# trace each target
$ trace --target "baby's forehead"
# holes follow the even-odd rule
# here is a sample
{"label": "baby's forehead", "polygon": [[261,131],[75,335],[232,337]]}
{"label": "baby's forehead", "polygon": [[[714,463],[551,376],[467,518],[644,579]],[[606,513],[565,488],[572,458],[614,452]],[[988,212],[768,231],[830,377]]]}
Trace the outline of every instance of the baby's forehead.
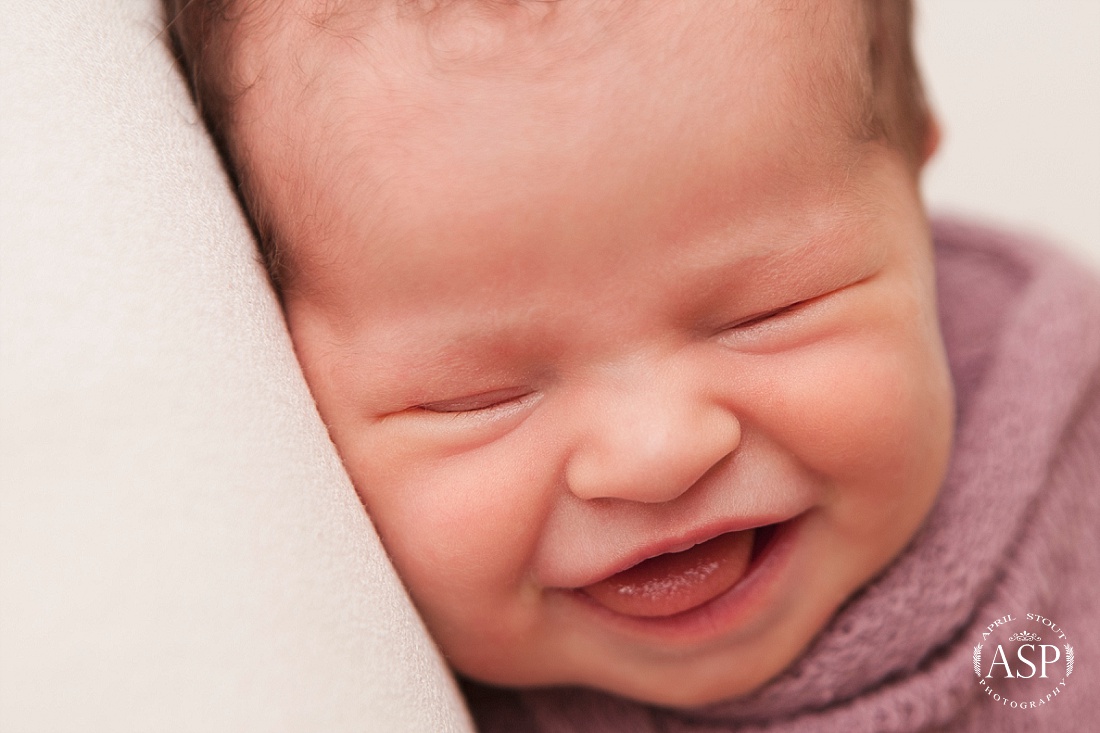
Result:
{"label": "baby's forehead", "polygon": [[[650,105],[667,107],[679,102],[677,93],[751,98],[766,85],[790,87],[786,106],[794,115],[819,118],[839,114],[858,137],[867,138],[872,94],[868,77],[865,18],[860,0],[789,3],[645,3],[628,0],[395,0],[364,3],[281,0],[243,14],[234,54],[243,91],[236,103],[237,119],[258,119],[267,129],[319,117],[328,128],[340,123],[333,100],[351,95],[362,98],[360,119],[373,125],[367,136],[386,143],[386,121],[400,127],[416,115],[448,114],[471,103],[473,94],[510,94],[519,89],[565,100],[564,113],[582,117],[595,107],[618,102],[608,90],[629,90],[637,97],[648,95]],[[284,142],[299,140],[294,130],[281,130]],[[737,73],[771,65],[772,74]],[[244,126],[237,134],[247,139],[252,131]],[[729,81],[723,89],[714,80]]]}
{"label": "baby's forehead", "polygon": [[[332,204],[321,181],[350,176],[357,178],[357,193],[376,213],[415,179],[430,179],[438,161],[469,153],[481,167],[464,166],[462,174],[485,173],[472,183],[503,182],[540,148],[578,159],[592,159],[619,146],[640,156],[655,151],[646,145],[658,139],[667,147],[653,158],[677,157],[668,149],[679,136],[662,127],[681,127],[680,136],[727,133],[722,124],[698,126],[694,122],[769,106],[775,116],[845,125],[852,139],[863,138],[861,51],[848,41],[860,37],[858,3],[803,3],[647,3],[613,0],[561,0],[557,2],[491,2],[472,0],[431,3],[389,2],[333,5],[305,0],[286,0],[254,24],[254,37],[243,40],[247,74],[257,80],[237,105],[258,124],[238,128],[244,161],[262,200],[295,248],[341,217],[324,208]],[[348,167],[351,158],[369,161],[368,169]],[[603,171],[620,162],[602,157]],[[259,30],[265,21],[270,26],[268,38]]]}

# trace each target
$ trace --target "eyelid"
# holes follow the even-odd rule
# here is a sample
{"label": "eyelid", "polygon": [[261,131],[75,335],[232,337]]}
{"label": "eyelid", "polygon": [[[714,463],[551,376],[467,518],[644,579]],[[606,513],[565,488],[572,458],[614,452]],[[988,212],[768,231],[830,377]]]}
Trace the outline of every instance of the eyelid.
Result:
{"label": "eyelid", "polygon": [[808,299],[799,301],[777,308],[753,315],[727,325],[720,330],[726,331],[751,327],[771,319],[777,316],[784,315],[791,312],[808,303],[814,299]]}
{"label": "eyelid", "polygon": [[516,387],[489,391],[452,399],[443,400],[420,404],[414,409],[426,412],[444,414],[454,414],[480,412],[489,410],[517,402],[532,394],[532,389],[525,387]]}

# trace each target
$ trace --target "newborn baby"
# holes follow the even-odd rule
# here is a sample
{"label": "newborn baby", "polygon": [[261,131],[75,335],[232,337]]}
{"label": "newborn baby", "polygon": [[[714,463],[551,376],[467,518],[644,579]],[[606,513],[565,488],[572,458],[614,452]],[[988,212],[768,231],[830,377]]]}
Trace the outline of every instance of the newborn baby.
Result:
{"label": "newborn baby", "polygon": [[937,129],[925,106],[910,49],[908,7],[891,2],[384,1],[365,3],[233,1],[188,4],[175,29],[209,122],[234,168],[281,296],[297,355],[329,433],[414,603],[449,663],[469,680],[512,688],[578,686],[665,708],[685,709],[751,694],[792,664],[844,605],[905,549],[926,519],[944,482],[954,433],[954,393],[938,317],[932,235],[918,191],[919,172],[937,145]]}

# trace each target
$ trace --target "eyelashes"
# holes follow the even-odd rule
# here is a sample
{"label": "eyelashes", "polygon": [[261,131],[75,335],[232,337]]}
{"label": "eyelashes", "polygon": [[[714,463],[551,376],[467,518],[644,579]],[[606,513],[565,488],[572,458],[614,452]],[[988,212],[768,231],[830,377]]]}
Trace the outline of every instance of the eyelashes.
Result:
{"label": "eyelashes", "polygon": [[717,342],[740,352],[762,354],[776,353],[798,347],[813,339],[826,335],[829,309],[827,303],[832,293],[801,300],[736,321],[720,330],[715,337]]}
{"label": "eyelashes", "polygon": [[720,329],[720,333],[739,330],[748,331],[756,327],[761,326],[785,316],[793,314],[816,299],[799,301],[736,321]]}
{"label": "eyelashes", "polygon": [[799,303],[798,303],[765,312],[734,323],[725,327],[723,330],[742,329],[748,329],[784,314],[797,307]]}
{"label": "eyelashes", "polygon": [[415,409],[423,412],[441,414],[486,413],[505,409],[509,407],[517,407],[535,394],[529,388],[520,387],[495,390],[457,398],[427,403],[418,405]]}

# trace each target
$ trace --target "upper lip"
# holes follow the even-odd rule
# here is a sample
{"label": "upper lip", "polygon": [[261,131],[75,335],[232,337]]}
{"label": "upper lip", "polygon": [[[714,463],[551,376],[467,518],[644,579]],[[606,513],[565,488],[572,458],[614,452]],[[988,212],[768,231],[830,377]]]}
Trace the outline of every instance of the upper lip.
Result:
{"label": "upper lip", "polygon": [[790,514],[722,520],[703,525],[692,530],[643,546],[609,562],[572,587],[581,588],[603,581],[646,560],[668,553],[681,552],[720,536],[732,532],[746,530],[783,522],[793,518],[799,513]]}

